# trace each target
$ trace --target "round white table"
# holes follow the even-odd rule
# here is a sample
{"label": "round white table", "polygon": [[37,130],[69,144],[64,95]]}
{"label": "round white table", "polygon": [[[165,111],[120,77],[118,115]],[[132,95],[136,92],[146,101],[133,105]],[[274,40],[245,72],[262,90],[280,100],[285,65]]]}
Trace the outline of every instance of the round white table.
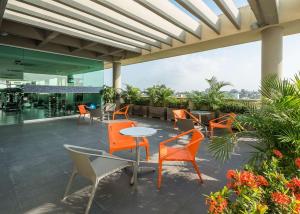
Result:
{"label": "round white table", "polygon": [[152,135],[156,134],[157,130],[152,128],[142,127],[129,127],[131,128],[127,128],[120,130],[120,133],[123,135],[134,137],[136,142],[136,161],[135,168],[132,179],[131,178],[131,183],[137,185],[137,174],[143,172],[147,172],[151,171],[154,172],[155,170],[155,168],[151,167],[140,167],[140,148],[139,143],[141,138],[146,137],[152,136]]}

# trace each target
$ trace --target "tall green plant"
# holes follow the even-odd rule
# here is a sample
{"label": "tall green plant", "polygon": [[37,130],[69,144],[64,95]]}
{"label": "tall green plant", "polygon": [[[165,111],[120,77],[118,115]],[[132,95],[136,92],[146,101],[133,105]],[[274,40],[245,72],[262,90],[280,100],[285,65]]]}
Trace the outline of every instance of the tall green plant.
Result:
{"label": "tall green plant", "polygon": [[104,103],[113,103],[115,101],[116,95],[115,89],[112,87],[104,85],[100,92],[100,95],[103,97]]}
{"label": "tall green plant", "polygon": [[222,81],[218,81],[216,77],[213,76],[211,79],[206,79],[209,85],[209,87],[205,92],[202,97],[203,101],[204,102],[208,105],[211,110],[218,110],[220,107],[225,97],[225,94],[221,89],[226,86],[230,86],[231,84],[232,83]]}
{"label": "tall green plant", "polygon": [[125,90],[122,91],[121,96],[124,99],[125,103],[130,104],[134,104],[140,100],[141,98],[141,90],[139,88],[135,87],[132,86],[127,84]]}
{"label": "tall green plant", "polygon": [[155,85],[146,89],[146,93],[149,97],[151,104],[155,106],[161,106],[166,107],[167,103],[168,103],[168,99],[174,94],[174,91],[170,88],[169,88],[164,85]]}
{"label": "tall green plant", "polygon": [[270,77],[263,81],[261,86],[262,104],[260,107],[249,105],[247,109],[248,113],[245,114],[237,119],[237,123],[244,127],[244,131],[236,133],[232,136],[229,136],[212,139],[217,143],[210,144],[209,149],[215,157],[222,160],[226,160],[233,148],[235,144],[239,141],[239,137],[250,134],[258,139],[258,143],[252,146],[257,150],[252,158],[252,163],[257,163],[264,159],[268,159],[272,154],[272,149],[277,149],[281,151],[292,159],[300,156],[300,80],[299,73],[291,80],[280,80],[275,77]]}

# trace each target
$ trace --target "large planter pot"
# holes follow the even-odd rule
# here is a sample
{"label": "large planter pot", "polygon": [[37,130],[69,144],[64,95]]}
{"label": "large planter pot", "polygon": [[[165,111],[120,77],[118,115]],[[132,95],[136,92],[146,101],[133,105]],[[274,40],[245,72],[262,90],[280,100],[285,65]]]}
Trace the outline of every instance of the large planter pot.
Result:
{"label": "large planter pot", "polygon": [[161,118],[159,119],[164,120],[165,118],[166,112],[166,108],[164,107],[157,107],[149,106],[149,118]]}
{"label": "large planter pot", "polygon": [[179,109],[177,108],[167,108],[166,112],[168,112],[166,114],[168,122],[169,121],[173,121],[174,119],[173,109],[174,110]]}
{"label": "large planter pot", "polygon": [[148,106],[138,105],[133,105],[132,108],[132,114],[134,115],[146,117],[148,116]]}

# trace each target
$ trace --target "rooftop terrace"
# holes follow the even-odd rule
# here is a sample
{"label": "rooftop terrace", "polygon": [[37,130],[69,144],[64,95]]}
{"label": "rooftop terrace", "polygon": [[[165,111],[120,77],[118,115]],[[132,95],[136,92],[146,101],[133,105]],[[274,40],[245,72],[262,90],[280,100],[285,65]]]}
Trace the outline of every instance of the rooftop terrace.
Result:
{"label": "rooftop terrace", "polygon": [[[90,124],[89,120],[77,122],[77,118],[47,122],[8,126],[2,126],[0,130],[0,164],[1,168],[0,185],[0,207],[1,213],[31,213],[83,213],[87,203],[90,184],[78,176],[75,180],[72,191],[76,191],[62,204],[61,200],[72,169],[72,163],[62,144],[70,144],[106,150],[108,149],[106,124],[97,122]],[[103,180],[100,184],[90,213],[205,213],[206,208],[204,195],[221,188],[226,183],[225,174],[228,169],[241,167],[248,155],[249,147],[244,144],[240,144],[230,162],[223,165],[215,161],[207,151],[208,140],[206,139],[202,144],[198,154],[197,163],[203,174],[204,184],[200,185],[192,166],[177,162],[164,165],[162,187],[158,191],[156,187],[157,172],[139,176],[138,190],[134,192],[134,187],[129,185],[130,177],[124,173],[118,172]],[[157,166],[158,143],[176,134],[172,123],[155,119],[132,118],[140,125],[158,129],[158,133],[149,139],[151,154],[151,159],[147,165]],[[134,159],[134,152],[125,152],[114,153],[119,156]],[[143,149],[140,153],[144,156]]]}

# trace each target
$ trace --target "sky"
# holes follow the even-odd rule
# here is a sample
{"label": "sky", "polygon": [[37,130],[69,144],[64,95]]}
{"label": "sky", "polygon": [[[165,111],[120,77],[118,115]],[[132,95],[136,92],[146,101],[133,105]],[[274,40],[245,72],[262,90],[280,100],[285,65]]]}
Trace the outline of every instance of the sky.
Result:
{"label": "sky", "polygon": [[[233,88],[237,89],[258,90],[260,85],[261,57],[261,41],[249,43],[196,53],[148,62],[132,65],[122,66],[122,87],[129,84],[142,89],[142,90],[155,84],[163,84],[177,91],[205,90],[208,86],[205,79],[216,76],[218,80],[230,82],[233,86],[226,87],[225,90],[229,90]],[[299,48],[300,50],[300,34],[297,34],[289,36],[285,36],[283,40],[283,74],[284,78],[290,78],[300,71]],[[105,85],[112,85],[112,69],[107,69],[104,73],[104,81]],[[218,14],[218,8],[214,5],[212,0],[203,0]],[[236,0],[235,2],[238,7],[242,6],[246,4],[246,0]]]}

